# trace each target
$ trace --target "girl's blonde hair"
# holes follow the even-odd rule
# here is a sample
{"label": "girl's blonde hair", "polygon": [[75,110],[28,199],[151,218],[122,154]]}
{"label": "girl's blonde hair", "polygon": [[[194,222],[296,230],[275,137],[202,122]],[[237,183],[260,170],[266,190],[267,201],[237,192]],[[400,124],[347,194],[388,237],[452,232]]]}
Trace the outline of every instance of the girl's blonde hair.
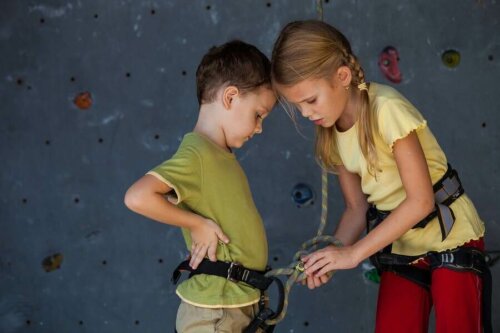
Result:
{"label": "girl's blonde hair", "polygon": [[[342,66],[347,66],[352,72],[351,88],[358,90],[358,85],[365,82],[364,72],[352,50],[349,42],[343,34],[333,27],[321,21],[310,20],[292,22],[285,26],[274,45],[271,63],[271,77],[273,82],[280,85],[289,86],[296,84],[306,79],[329,78]],[[373,116],[370,111],[370,104],[367,90],[361,90],[361,102],[358,108],[359,123],[358,132],[361,151],[368,163],[368,171],[373,175],[377,169],[377,157],[374,140],[374,136],[378,131],[377,122],[373,120]],[[316,126],[315,152],[319,164],[330,171],[335,172],[335,161],[339,160],[334,127],[326,128]]]}

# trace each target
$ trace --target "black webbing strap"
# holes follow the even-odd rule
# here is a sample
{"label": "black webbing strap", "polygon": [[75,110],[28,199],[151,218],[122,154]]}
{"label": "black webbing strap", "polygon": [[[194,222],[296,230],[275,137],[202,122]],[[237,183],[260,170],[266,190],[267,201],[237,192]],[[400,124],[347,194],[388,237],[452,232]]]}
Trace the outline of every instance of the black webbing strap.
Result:
{"label": "black webbing strap", "polygon": [[431,270],[422,269],[411,265],[387,265],[383,267],[383,271],[389,271],[394,273],[415,283],[428,290],[430,290],[431,280]]}
{"label": "black webbing strap", "polygon": [[280,279],[274,276],[269,277],[275,282],[278,289],[279,300],[276,311],[274,311],[268,307],[265,293],[261,290],[261,295],[259,303],[259,312],[253,319],[250,323],[243,331],[243,333],[256,333],[260,329],[264,332],[268,333],[272,333],[275,328],[275,324],[269,325],[265,322],[268,320],[272,320],[278,317],[282,313],[284,305],[285,297],[285,291],[283,283]]}
{"label": "black webbing strap", "polygon": [[266,290],[273,281],[273,279],[264,275],[264,271],[251,270],[237,263],[231,262],[231,263],[219,261],[213,262],[205,258],[194,271],[189,265],[189,261],[187,260],[180,263],[174,271],[171,280],[175,284],[177,283],[183,271],[190,271],[189,277],[199,274],[207,274],[222,277],[234,282],[243,282],[251,286],[260,290]]}
{"label": "black webbing strap", "polygon": [[491,272],[488,265],[486,265],[482,275],[483,281],[482,301],[482,305],[483,325],[484,333],[492,333],[492,320],[491,316],[492,308],[492,277]]}

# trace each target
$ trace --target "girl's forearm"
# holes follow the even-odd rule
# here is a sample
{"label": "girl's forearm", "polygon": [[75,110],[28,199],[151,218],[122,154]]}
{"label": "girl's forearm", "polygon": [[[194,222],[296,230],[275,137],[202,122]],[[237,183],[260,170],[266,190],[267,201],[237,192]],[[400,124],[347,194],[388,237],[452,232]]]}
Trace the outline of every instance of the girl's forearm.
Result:
{"label": "girl's forearm", "polygon": [[366,212],[368,205],[355,209],[347,208],[344,212],[334,233],[334,237],[338,239],[345,245],[350,245],[356,242],[364,231],[366,227]]}
{"label": "girl's forearm", "polygon": [[429,203],[416,200],[410,200],[407,198],[381,223],[363,238],[353,245],[357,257],[360,262],[395,241],[431,212],[433,206]]}

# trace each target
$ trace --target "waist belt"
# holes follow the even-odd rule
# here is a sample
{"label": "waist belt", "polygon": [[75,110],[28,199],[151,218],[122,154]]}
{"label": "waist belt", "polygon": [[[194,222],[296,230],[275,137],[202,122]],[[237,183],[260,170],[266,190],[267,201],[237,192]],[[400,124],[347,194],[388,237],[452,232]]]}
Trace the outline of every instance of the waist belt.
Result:
{"label": "waist belt", "polygon": [[272,278],[264,276],[265,271],[252,270],[234,262],[225,262],[219,261],[213,262],[204,258],[197,268],[198,269],[192,269],[189,265],[189,261],[187,260],[180,263],[174,271],[171,280],[175,284],[177,283],[183,271],[190,271],[189,278],[198,274],[204,274],[213,275],[225,278],[233,282],[243,282],[259,290],[266,290],[273,281]]}
{"label": "waist belt", "polygon": [[[459,197],[464,193],[463,187],[456,171],[448,163],[448,169],[444,175],[433,187],[435,202],[435,208],[429,215],[412,227],[413,229],[418,228],[423,228],[432,220],[437,217],[440,225],[442,240],[446,239],[454,224],[455,218],[453,211],[449,206]],[[375,206],[371,206],[367,212],[367,231],[369,232],[384,220],[391,212],[387,211],[378,210]]]}

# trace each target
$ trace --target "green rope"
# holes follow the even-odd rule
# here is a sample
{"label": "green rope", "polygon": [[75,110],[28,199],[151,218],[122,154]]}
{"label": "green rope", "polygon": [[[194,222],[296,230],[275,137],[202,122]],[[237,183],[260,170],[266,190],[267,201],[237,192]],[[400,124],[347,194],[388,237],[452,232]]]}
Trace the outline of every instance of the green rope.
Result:
{"label": "green rope", "polygon": [[322,0],[316,0],[316,9],[318,17],[318,21],[319,20],[323,21],[323,4]]}
{"label": "green rope", "polygon": [[287,268],[280,268],[272,270],[266,273],[266,276],[278,276],[283,275],[289,277],[285,285],[285,290],[283,310],[281,312],[276,318],[270,320],[266,320],[266,325],[275,325],[285,317],[288,305],[288,296],[292,286],[297,282],[301,282],[307,278],[304,269],[303,263],[300,259],[301,257],[310,253],[317,249],[321,243],[325,246],[330,245],[341,247],[343,244],[332,236],[323,235],[327,220],[328,180],[328,176],[326,170],[322,169],[322,211],[320,223],[316,237],[313,238],[303,243],[300,248],[295,254],[291,263]]}

